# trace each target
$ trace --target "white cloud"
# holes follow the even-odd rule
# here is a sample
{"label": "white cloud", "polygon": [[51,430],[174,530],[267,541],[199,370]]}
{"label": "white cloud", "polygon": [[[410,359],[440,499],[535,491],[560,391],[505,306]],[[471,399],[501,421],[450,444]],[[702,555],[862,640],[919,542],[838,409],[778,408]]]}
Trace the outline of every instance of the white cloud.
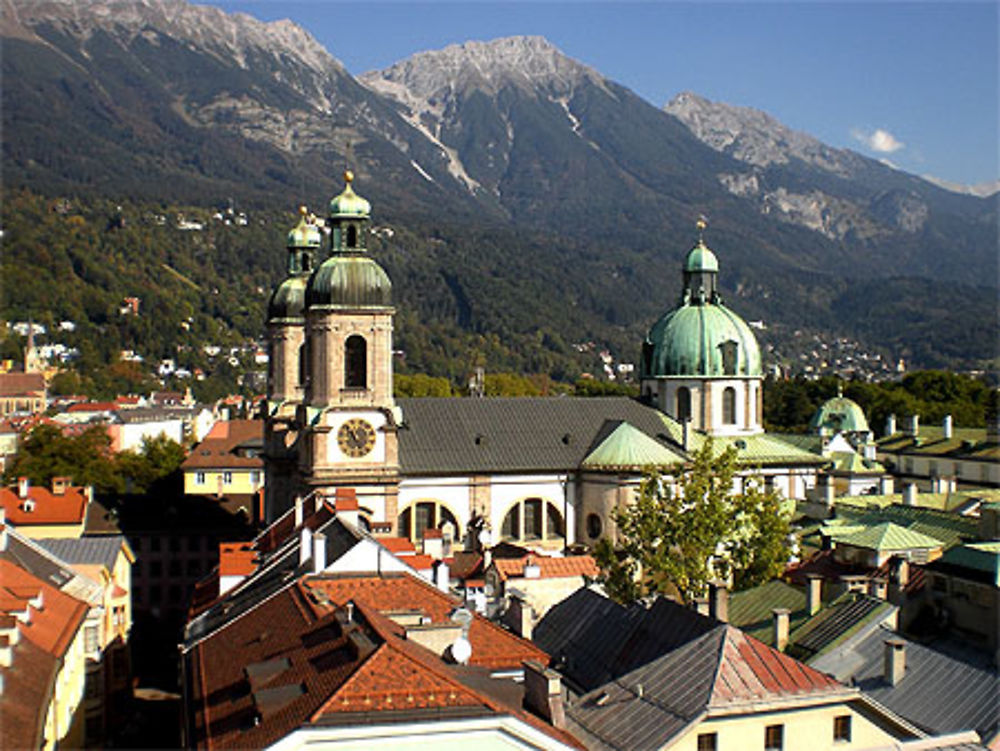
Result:
{"label": "white cloud", "polygon": [[878,153],[893,153],[903,148],[905,144],[897,139],[893,134],[886,130],[882,129],[876,129],[870,132],[859,128],[855,128],[850,132],[853,138],[863,144],[869,149]]}

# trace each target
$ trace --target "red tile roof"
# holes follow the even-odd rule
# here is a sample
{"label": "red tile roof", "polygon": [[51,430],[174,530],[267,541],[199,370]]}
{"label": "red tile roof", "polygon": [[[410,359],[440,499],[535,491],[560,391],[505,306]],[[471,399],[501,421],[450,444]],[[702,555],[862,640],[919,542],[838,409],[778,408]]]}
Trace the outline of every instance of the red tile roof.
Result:
{"label": "red tile roof", "polygon": [[[448,623],[454,610],[462,605],[459,601],[418,577],[406,574],[386,574],[382,576],[350,577],[328,576],[308,577],[304,584],[311,589],[323,591],[333,604],[343,605],[352,600],[380,612],[420,609],[433,623]],[[470,664],[494,668],[519,668],[524,659],[535,659],[547,664],[548,656],[530,642],[514,635],[475,613],[468,637],[473,650]]]}
{"label": "red tile roof", "polygon": [[11,666],[3,669],[3,699],[0,703],[0,727],[2,731],[2,747],[13,749],[41,748],[49,698],[52,694],[59,666],[59,659],[29,641],[23,639],[15,646]]}
{"label": "red tile roof", "polygon": [[13,397],[45,394],[45,379],[41,373],[0,373],[0,397]]}
{"label": "red tile roof", "polygon": [[495,567],[501,580],[505,581],[510,578],[524,578],[524,567],[530,562],[538,566],[540,570],[539,578],[561,578],[582,576],[595,577],[599,574],[599,567],[590,555],[570,556],[560,558],[536,556],[515,559],[494,559],[491,565]]}
{"label": "red tile roof", "polygon": [[434,561],[432,556],[425,554],[416,554],[414,555],[405,556],[405,563],[416,570],[423,571],[432,569]]}
{"label": "red tile roof", "polygon": [[[351,618],[341,603],[321,604],[312,593],[319,579],[312,578],[305,587],[302,582],[294,583],[193,647],[185,658],[192,673],[193,745],[205,748],[258,748],[270,745],[300,727],[345,712],[368,713],[404,709],[429,711],[425,719],[434,720],[448,707],[480,708],[483,713],[513,715],[570,745],[578,745],[570,735],[547,726],[518,707],[504,706],[462,682],[439,657],[403,637],[403,629],[380,614],[365,600],[351,599],[355,604]],[[395,576],[389,584],[395,587],[414,577]],[[338,580],[348,587],[374,578]],[[372,586],[363,587],[371,596]]]}
{"label": "red tile roof", "polygon": [[416,553],[416,548],[410,540],[400,537],[383,537],[376,538],[378,542],[395,555],[412,555]]}
{"label": "red tile roof", "polygon": [[251,542],[237,542],[231,543],[223,542],[219,544],[220,552],[219,576],[245,576],[254,572],[257,567],[257,553]]}
{"label": "red tile roof", "polygon": [[69,413],[82,413],[113,411],[117,411],[120,405],[115,402],[87,402],[83,403],[77,403],[69,406],[65,411]]}
{"label": "red tile roof", "polygon": [[4,510],[7,522],[16,527],[20,526],[74,524],[82,524],[85,516],[88,503],[87,492],[84,487],[70,487],[61,495],[55,495],[47,488],[31,486],[28,491],[28,498],[35,504],[31,511],[25,509],[24,499],[19,498],[16,485],[13,489],[9,487],[0,488],[0,505]]}
{"label": "red tile roof", "polygon": [[[10,615],[27,607],[30,613],[29,621],[18,625],[21,636],[55,657],[62,659],[81,626],[89,608],[88,604],[67,594],[8,560],[0,558],[0,613]],[[42,609],[37,609],[28,602],[37,595],[41,595]]]}

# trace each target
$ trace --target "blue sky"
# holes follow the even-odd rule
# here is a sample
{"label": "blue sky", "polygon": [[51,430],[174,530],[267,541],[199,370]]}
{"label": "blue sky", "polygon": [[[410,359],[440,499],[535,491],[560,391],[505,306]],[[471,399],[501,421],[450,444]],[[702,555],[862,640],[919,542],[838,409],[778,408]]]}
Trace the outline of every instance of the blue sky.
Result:
{"label": "blue sky", "polygon": [[762,109],[792,127],[809,133],[834,146],[852,148],[871,157],[886,159],[902,169],[971,185],[1000,178],[998,68],[998,3],[810,2],[779,3],[579,2],[385,2],[326,0],[220,0],[206,3],[266,20],[291,18],[314,34],[353,74],[385,67],[414,53],[472,39],[484,40],[518,34],[541,34],[567,54],[661,106],[680,91],[690,90],[714,100]]}

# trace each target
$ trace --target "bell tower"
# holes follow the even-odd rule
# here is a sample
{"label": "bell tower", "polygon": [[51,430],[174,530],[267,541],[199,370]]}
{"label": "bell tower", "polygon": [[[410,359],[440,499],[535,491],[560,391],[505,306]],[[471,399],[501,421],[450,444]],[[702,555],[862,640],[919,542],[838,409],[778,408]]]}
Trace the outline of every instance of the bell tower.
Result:
{"label": "bell tower", "polygon": [[316,264],[316,256],[322,246],[322,234],[306,207],[301,206],[299,223],[288,233],[288,275],[274,291],[269,302],[267,327],[269,350],[267,389],[267,412],[265,420],[265,460],[266,472],[264,521],[269,523],[290,507],[298,484],[296,479],[297,457],[296,442],[299,432],[295,423],[297,411],[303,400],[307,375],[305,367],[305,295],[308,279]]}
{"label": "bell tower", "polygon": [[338,486],[355,488],[363,514],[373,520],[395,520],[399,468],[396,434],[399,418],[393,397],[392,342],[394,311],[389,276],[367,251],[370,228],[370,203],[353,191],[353,173],[346,171],[344,190],[331,200],[329,214],[331,254],[310,277],[305,294],[305,379],[303,401],[296,420],[302,427],[297,465],[304,489],[332,495]]}

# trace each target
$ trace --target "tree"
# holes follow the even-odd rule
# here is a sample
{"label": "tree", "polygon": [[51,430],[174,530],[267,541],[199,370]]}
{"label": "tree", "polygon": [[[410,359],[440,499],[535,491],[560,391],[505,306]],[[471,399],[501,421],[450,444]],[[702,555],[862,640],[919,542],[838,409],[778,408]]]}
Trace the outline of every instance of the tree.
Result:
{"label": "tree", "polygon": [[[762,488],[758,477],[748,480],[742,493],[732,491],[738,468],[735,448],[729,447],[716,457],[711,439],[694,455],[691,467],[681,474],[679,488],[657,472],[650,472],[644,479],[635,503],[616,510],[615,517],[621,537],[617,552],[609,543],[597,546],[594,553],[602,570],[602,581],[612,598],[627,602],[648,591],[661,592],[675,589],[687,600],[703,594],[710,580],[732,576],[737,588],[748,588],[778,575],[789,555],[787,515],[782,512],[776,492]],[[631,573],[642,572],[638,587]]]}

